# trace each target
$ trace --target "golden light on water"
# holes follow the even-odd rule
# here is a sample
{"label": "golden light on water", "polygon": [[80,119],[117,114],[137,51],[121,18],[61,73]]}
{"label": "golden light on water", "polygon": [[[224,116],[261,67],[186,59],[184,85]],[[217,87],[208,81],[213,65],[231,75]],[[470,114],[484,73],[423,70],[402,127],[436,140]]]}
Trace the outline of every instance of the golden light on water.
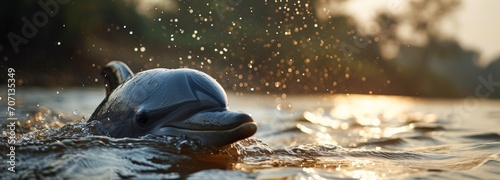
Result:
{"label": "golden light on water", "polygon": [[378,179],[376,178],[378,177],[376,172],[367,170],[354,170],[353,173],[352,178],[364,180]]}
{"label": "golden light on water", "polygon": [[327,129],[323,127],[321,127],[315,130],[316,129],[312,129],[299,123],[297,124],[297,128],[301,130],[303,132],[311,135],[315,137],[315,141],[319,143],[327,143],[334,144],[336,145],[337,143],[327,131]]}
{"label": "golden light on water", "polygon": [[436,114],[430,114],[419,111],[415,111],[414,103],[411,98],[403,97],[374,96],[352,95],[340,95],[332,97],[333,101],[331,108],[324,108],[327,106],[304,112],[302,116],[306,121],[312,123],[297,123],[296,127],[302,132],[313,136],[315,142],[338,144],[354,147],[371,139],[391,138],[396,135],[406,133],[412,131],[415,127],[415,123],[431,123],[437,121],[438,117]]}
{"label": "golden light on water", "polygon": [[310,175],[310,177],[306,179],[322,180],[326,180],[326,179],[322,177],[318,174],[314,168],[303,168],[303,171]]}
{"label": "golden light on water", "polygon": [[340,128],[342,123],[340,120],[332,119],[328,117],[320,115],[320,114],[309,112],[304,112],[303,116],[304,116],[305,119],[313,123],[323,125],[321,126],[330,127],[336,129]]}
{"label": "golden light on water", "polygon": [[[257,179],[333,179],[337,178],[368,179],[379,179],[403,177],[418,173],[427,173],[431,170],[443,168],[442,164],[452,164],[447,169],[469,169],[485,160],[480,158],[489,157],[490,153],[485,156],[479,155],[480,159],[472,158],[465,168],[460,166],[463,164],[462,153],[463,147],[455,148],[457,155],[449,153],[451,146],[441,144],[446,137],[447,126],[441,125],[459,123],[456,119],[448,117],[446,111],[453,110],[450,105],[456,102],[439,99],[424,99],[396,96],[354,95],[345,95],[306,96],[298,97],[290,95],[276,102],[274,98],[268,100],[276,113],[276,121],[267,128],[275,128],[275,133],[262,135],[269,144],[265,146],[251,145],[237,146],[244,149],[238,152],[256,152],[251,154],[240,154],[239,158],[244,162],[234,163],[232,168],[236,170],[250,171],[257,174]],[[257,115],[256,119],[269,119],[269,113]],[[470,153],[466,152],[465,157],[469,158]],[[286,136],[286,141],[278,140]],[[264,149],[273,149],[270,151],[260,151]],[[247,143],[250,141],[243,141],[238,143]],[[450,132],[454,134],[461,132]],[[455,157],[459,159],[452,161]]]}

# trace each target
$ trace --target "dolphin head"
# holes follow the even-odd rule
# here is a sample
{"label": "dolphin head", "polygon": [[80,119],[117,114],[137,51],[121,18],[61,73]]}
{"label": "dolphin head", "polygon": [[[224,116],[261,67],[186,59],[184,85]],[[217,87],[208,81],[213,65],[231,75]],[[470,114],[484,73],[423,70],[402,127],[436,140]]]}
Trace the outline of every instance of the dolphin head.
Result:
{"label": "dolphin head", "polygon": [[[206,74],[192,69],[165,69],[159,68],[141,72],[129,77],[118,85],[110,86],[114,87],[107,96],[91,117],[91,120],[97,120],[101,122],[103,131],[107,134],[114,137],[136,137],[148,134],[178,136],[183,136],[197,140],[208,146],[221,147],[251,136],[257,131],[257,125],[248,114],[228,110],[227,96],[222,87],[212,78]],[[120,73],[118,70],[113,73]]]}

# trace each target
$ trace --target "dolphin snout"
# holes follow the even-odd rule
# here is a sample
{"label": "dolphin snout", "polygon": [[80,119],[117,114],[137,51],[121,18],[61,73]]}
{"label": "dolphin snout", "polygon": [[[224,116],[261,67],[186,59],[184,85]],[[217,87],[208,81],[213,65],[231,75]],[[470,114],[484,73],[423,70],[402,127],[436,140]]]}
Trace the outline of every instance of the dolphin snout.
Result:
{"label": "dolphin snout", "polygon": [[226,130],[235,128],[240,125],[245,123],[254,122],[254,120],[248,114],[230,111],[204,111],[198,113],[183,121],[176,125],[175,126],[177,127],[196,130],[196,129],[203,130]]}
{"label": "dolphin snout", "polygon": [[206,144],[207,145],[211,145],[215,147],[221,147],[249,137],[255,134],[257,130],[257,125],[249,114],[230,111],[202,111],[185,120],[170,124],[155,131],[153,134],[160,135],[166,135],[179,136],[189,134],[190,138],[197,139]]}

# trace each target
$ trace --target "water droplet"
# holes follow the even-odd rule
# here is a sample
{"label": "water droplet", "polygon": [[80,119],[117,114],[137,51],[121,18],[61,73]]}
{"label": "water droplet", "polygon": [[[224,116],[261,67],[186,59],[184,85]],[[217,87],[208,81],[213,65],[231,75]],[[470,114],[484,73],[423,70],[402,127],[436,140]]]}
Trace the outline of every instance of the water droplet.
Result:
{"label": "water droplet", "polygon": [[281,82],[276,82],[274,83],[275,87],[277,87],[278,88],[281,84]]}
{"label": "water droplet", "polygon": [[145,52],[146,50],[146,48],[145,47],[141,47],[140,50],[141,52]]}
{"label": "water droplet", "polygon": [[133,33],[133,31],[130,31],[129,34],[132,35]]}
{"label": "water droplet", "polygon": [[276,108],[278,109],[276,110],[283,111],[288,111],[292,110],[292,105],[288,103],[283,103],[278,104]]}
{"label": "water droplet", "polygon": [[61,42],[57,42],[57,45],[61,45]]}
{"label": "water droplet", "polygon": [[159,18],[158,17],[158,21],[161,21],[163,19]]}

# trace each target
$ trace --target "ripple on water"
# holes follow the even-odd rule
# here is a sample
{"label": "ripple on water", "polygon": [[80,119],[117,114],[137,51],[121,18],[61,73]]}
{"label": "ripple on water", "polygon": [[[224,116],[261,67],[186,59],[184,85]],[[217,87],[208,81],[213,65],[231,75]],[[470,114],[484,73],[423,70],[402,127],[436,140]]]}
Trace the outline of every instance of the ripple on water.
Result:
{"label": "ripple on water", "polygon": [[[393,112],[379,106],[380,113],[364,109],[325,105],[315,110],[296,110],[302,107],[290,101],[289,109],[280,106],[279,113],[270,113],[269,109],[256,110],[255,119],[259,121],[260,132],[253,138],[243,140],[222,149],[211,149],[184,137],[153,136],[149,135],[137,138],[112,138],[99,135],[99,125],[94,122],[87,123],[83,117],[71,117],[71,123],[64,123],[54,110],[37,108],[41,113],[36,111],[29,113],[28,121],[20,121],[19,143],[15,145],[18,160],[17,173],[2,177],[17,179],[74,178],[135,179],[164,179],[179,178],[197,179],[201,178],[254,179],[274,178],[278,179],[323,178],[327,179],[376,178],[466,178],[499,177],[500,159],[500,135],[494,129],[480,130],[458,129],[449,125],[454,123],[449,119],[444,119],[432,113],[417,113]],[[0,152],[8,152],[7,136],[3,134]],[[5,161],[7,157],[4,153],[0,153],[0,161]],[[0,162],[0,169],[5,169],[8,164]],[[52,121],[63,123],[61,127]],[[73,115],[72,110],[65,117]],[[362,103],[371,102],[363,99]]]}

